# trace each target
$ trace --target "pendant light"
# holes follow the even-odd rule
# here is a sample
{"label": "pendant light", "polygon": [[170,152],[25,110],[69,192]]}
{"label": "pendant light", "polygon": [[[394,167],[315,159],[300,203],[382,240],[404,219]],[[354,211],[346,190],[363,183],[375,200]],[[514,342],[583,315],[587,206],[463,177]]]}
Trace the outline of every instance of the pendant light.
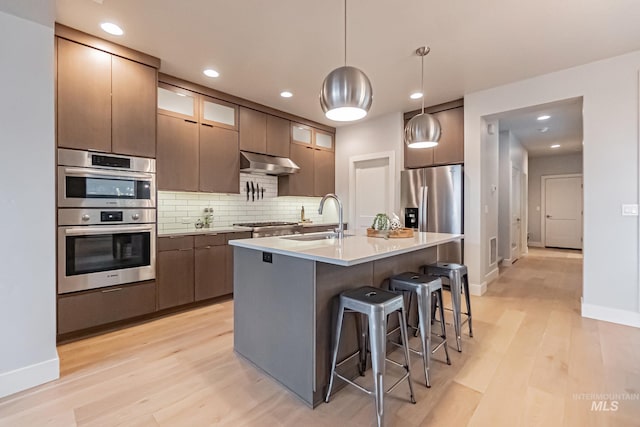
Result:
{"label": "pendant light", "polygon": [[370,81],[363,71],[357,68],[346,65],[347,61],[347,0],[345,0],[344,5],[344,66],[335,69],[327,75],[323,83],[320,95],[320,104],[328,119],[336,121],[353,121],[358,120],[366,116],[372,104],[372,87]]}
{"label": "pendant light", "polygon": [[424,112],[424,57],[430,52],[430,48],[422,46],[416,50],[416,54],[421,57],[422,65],[422,70],[421,83],[423,96],[422,97],[422,112],[411,118],[405,127],[405,143],[410,148],[428,148],[437,146],[441,133],[441,129],[439,121],[433,116]]}

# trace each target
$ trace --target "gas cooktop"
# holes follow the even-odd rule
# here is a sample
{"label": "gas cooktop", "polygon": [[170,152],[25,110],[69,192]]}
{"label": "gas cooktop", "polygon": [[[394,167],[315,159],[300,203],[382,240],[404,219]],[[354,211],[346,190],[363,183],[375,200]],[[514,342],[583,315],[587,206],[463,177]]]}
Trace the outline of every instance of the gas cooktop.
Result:
{"label": "gas cooktop", "polygon": [[233,224],[234,226],[249,227],[262,227],[285,226],[289,226],[296,225],[298,224],[294,222],[274,221],[269,221],[265,222],[261,222],[241,223],[237,223]]}

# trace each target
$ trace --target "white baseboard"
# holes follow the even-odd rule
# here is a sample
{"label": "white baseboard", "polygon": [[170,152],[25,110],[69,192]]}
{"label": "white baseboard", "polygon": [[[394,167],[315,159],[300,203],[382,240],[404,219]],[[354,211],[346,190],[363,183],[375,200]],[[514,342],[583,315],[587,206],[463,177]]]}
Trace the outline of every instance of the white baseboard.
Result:
{"label": "white baseboard", "polygon": [[545,246],[542,243],[542,242],[529,241],[528,244],[529,247],[539,247],[541,248]]}
{"label": "white baseboard", "polygon": [[640,313],[601,306],[589,304],[582,302],[581,307],[581,313],[583,317],[619,324],[640,328]]}
{"label": "white baseboard", "polygon": [[499,277],[499,269],[496,267],[485,276],[485,283],[488,285]]}
{"label": "white baseboard", "polygon": [[507,258],[503,259],[500,265],[504,267],[509,267],[513,265],[513,264],[511,259],[505,259]]}
{"label": "white baseboard", "polygon": [[471,295],[478,296],[482,296],[487,290],[487,282],[484,282],[480,284],[469,283],[469,291]]}
{"label": "white baseboard", "polygon": [[59,378],[59,358],[56,356],[55,358],[24,367],[11,371],[0,374],[0,398],[22,391],[27,389]]}

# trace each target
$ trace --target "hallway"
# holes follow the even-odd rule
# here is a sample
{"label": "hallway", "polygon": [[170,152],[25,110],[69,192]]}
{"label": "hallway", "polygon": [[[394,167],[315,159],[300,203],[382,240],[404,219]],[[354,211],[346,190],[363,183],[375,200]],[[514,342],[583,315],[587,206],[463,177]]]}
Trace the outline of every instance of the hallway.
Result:
{"label": "hallway", "polygon": [[[635,426],[640,418],[640,330],[579,317],[582,258],[577,252],[531,249],[528,255],[501,273],[501,278],[490,285],[486,296],[473,298],[474,338],[463,335],[463,353],[451,350],[452,366],[444,365],[440,352],[434,356],[431,390],[423,387],[420,360],[413,358],[412,366],[417,405],[408,404],[405,384],[386,397],[385,414],[389,426],[611,426]],[[374,419],[373,399],[350,387],[336,392],[330,404],[320,404],[314,411],[233,352],[233,305],[230,301],[57,347],[61,358],[61,379],[0,400],[0,426],[112,426],[116,425],[137,426],[371,426]],[[613,399],[606,399],[608,406],[592,411],[592,393],[612,393],[636,400],[624,400],[618,396],[617,410],[611,412]]]}

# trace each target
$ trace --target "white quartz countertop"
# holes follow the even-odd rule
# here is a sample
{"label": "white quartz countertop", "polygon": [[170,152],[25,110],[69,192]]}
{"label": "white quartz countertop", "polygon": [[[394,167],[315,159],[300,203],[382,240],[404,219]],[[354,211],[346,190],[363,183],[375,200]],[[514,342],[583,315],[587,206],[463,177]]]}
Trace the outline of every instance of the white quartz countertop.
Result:
{"label": "white quartz countertop", "polygon": [[446,243],[463,239],[462,234],[432,233],[421,232],[415,234],[413,238],[395,238],[389,239],[369,237],[362,235],[354,235],[346,237],[341,241],[337,239],[325,239],[309,241],[293,240],[285,238],[290,236],[269,237],[235,240],[228,241],[230,245],[294,257],[343,266],[350,266],[393,256],[435,246]]}

